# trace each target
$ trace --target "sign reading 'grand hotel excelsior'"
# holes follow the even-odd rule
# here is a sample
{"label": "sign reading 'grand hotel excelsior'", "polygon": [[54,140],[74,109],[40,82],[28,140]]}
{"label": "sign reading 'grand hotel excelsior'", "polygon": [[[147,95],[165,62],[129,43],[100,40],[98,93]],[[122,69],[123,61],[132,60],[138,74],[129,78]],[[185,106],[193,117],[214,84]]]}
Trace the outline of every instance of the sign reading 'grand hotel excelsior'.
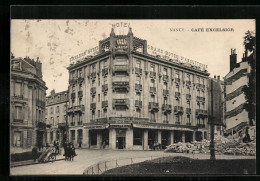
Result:
{"label": "sign reading 'grand hotel excelsior'", "polygon": [[[71,64],[68,68],[69,72],[69,110],[79,106],[82,108],[68,113],[69,129],[70,141],[75,142],[82,141],[82,146],[89,148],[102,148],[105,144],[105,148],[122,149],[149,150],[154,143],[161,143],[163,148],[167,145],[181,141],[189,142],[193,140],[201,140],[208,137],[208,89],[209,83],[208,79],[209,73],[207,73],[205,65],[192,65],[192,61],[185,60],[181,57],[174,59],[167,58],[158,54],[149,53],[151,46],[147,46],[147,41],[134,36],[130,27],[126,35],[116,35],[113,27],[109,37],[99,42],[98,50],[94,56],[89,56],[81,60]],[[167,52],[167,57],[172,55]],[[164,55],[166,55],[164,51],[160,50]],[[182,59],[187,62],[183,64]]]}

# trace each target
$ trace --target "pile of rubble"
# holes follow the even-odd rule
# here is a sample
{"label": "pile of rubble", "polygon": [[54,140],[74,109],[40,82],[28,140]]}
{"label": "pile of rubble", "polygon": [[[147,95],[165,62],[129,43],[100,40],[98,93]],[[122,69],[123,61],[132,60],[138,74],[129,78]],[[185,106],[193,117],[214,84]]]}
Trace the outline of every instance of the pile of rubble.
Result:
{"label": "pile of rubble", "polygon": [[[215,146],[215,153],[218,154],[240,155],[246,155],[255,156],[256,154],[256,144],[255,140],[252,141],[248,143],[244,143],[239,139],[230,139],[220,136],[216,136],[214,140]],[[205,139],[200,142],[196,141],[190,143],[186,143],[180,142],[170,145],[166,147],[165,152],[184,153],[209,153],[210,151],[209,147],[210,145],[210,141]]]}

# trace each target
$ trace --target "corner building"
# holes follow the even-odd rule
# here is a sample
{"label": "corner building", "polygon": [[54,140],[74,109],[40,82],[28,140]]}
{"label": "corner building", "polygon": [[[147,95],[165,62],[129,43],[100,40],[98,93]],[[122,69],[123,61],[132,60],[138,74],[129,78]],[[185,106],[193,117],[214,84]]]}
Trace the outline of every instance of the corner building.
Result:
{"label": "corner building", "polygon": [[28,57],[22,58],[18,57],[18,58],[11,57],[10,92],[10,148],[26,148],[30,148],[36,145],[39,146],[45,144],[46,139],[46,125],[44,121],[45,105],[45,100],[46,92],[47,88],[45,83],[42,78],[42,64],[38,57],[36,61]]}
{"label": "corner building", "polygon": [[[154,143],[161,143],[163,148],[172,143],[181,141],[186,142],[207,138],[208,86],[208,79],[209,73],[202,71],[196,67],[189,66],[169,60],[163,59],[158,56],[153,56],[147,53],[147,41],[133,36],[131,27],[127,35],[115,35],[113,28],[109,37],[99,42],[99,55],[88,57],[68,67],[69,73],[69,109],[68,116],[70,124],[70,140],[75,143],[79,140],[78,136],[82,137],[82,146],[89,148],[100,148],[140,150],[149,150]],[[84,123],[79,125],[77,123]]]}

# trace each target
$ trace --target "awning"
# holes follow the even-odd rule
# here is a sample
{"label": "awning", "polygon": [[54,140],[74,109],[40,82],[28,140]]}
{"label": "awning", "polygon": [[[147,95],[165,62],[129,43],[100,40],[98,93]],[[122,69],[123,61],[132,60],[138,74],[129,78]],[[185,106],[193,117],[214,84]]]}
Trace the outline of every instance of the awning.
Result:
{"label": "awning", "polygon": [[173,130],[188,131],[194,131],[193,129],[182,127],[173,127],[160,125],[156,125],[142,124],[133,124],[133,127],[138,128],[154,129],[165,130]]}

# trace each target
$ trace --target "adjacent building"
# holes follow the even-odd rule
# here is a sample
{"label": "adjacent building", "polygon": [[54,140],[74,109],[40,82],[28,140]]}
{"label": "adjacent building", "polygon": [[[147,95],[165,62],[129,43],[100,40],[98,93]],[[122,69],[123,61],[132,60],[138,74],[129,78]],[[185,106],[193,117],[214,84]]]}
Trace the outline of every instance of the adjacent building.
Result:
{"label": "adjacent building", "polygon": [[214,131],[215,135],[223,135],[225,127],[224,110],[225,103],[224,92],[224,81],[222,80],[220,80],[220,76],[214,76],[214,78],[210,78],[209,81],[210,79],[208,94],[209,94],[208,99],[208,110],[209,108],[208,114],[214,118],[214,119],[215,127],[214,125],[215,130]]}
{"label": "adjacent building", "polygon": [[28,57],[24,58],[17,58],[11,57],[11,67],[10,96],[10,143],[11,147],[17,147],[26,148],[31,147],[37,144],[39,146],[45,143],[45,136],[46,126],[44,122],[45,106],[45,97],[47,88],[44,81],[42,79],[42,65],[38,58],[36,61]]}
{"label": "adjacent building", "polygon": [[53,144],[55,140],[57,140],[61,143],[65,143],[63,142],[66,141],[66,130],[66,111],[68,104],[68,91],[64,91],[56,93],[55,94],[55,90],[52,90],[50,94],[52,95],[46,97],[46,104],[45,117],[45,121],[47,128],[47,135],[46,140],[48,144]]}
{"label": "adjacent building", "polygon": [[166,145],[181,141],[190,142],[196,140],[201,140],[208,137],[208,102],[209,74],[206,70],[202,70],[196,66],[187,65],[171,59],[167,60],[147,53],[147,41],[134,36],[130,27],[128,35],[115,35],[113,28],[109,37],[103,40],[99,41],[99,51],[98,55],[86,58],[68,67],[69,73],[69,103],[68,110],[69,132],[70,141],[77,145],[79,141],[82,141],[82,146],[88,148],[132,149],[137,150],[149,150],[154,143],[160,143],[164,149]]}
{"label": "adjacent building", "polygon": [[237,131],[241,129],[243,127],[249,125],[249,121],[248,112],[245,108],[246,98],[245,99],[245,94],[243,91],[243,87],[247,86],[249,82],[249,76],[248,76],[251,70],[251,68],[248,62],[248,60],[253,58],[254,54],[252,54],[248,57],[244,55],[242,59],[242,61],[237,63],[237,56],[236,51],[235,49],[231,49],[230,62],[230,72],[224,77],[225,85],[225,110],[226,134],[233,134]]}

